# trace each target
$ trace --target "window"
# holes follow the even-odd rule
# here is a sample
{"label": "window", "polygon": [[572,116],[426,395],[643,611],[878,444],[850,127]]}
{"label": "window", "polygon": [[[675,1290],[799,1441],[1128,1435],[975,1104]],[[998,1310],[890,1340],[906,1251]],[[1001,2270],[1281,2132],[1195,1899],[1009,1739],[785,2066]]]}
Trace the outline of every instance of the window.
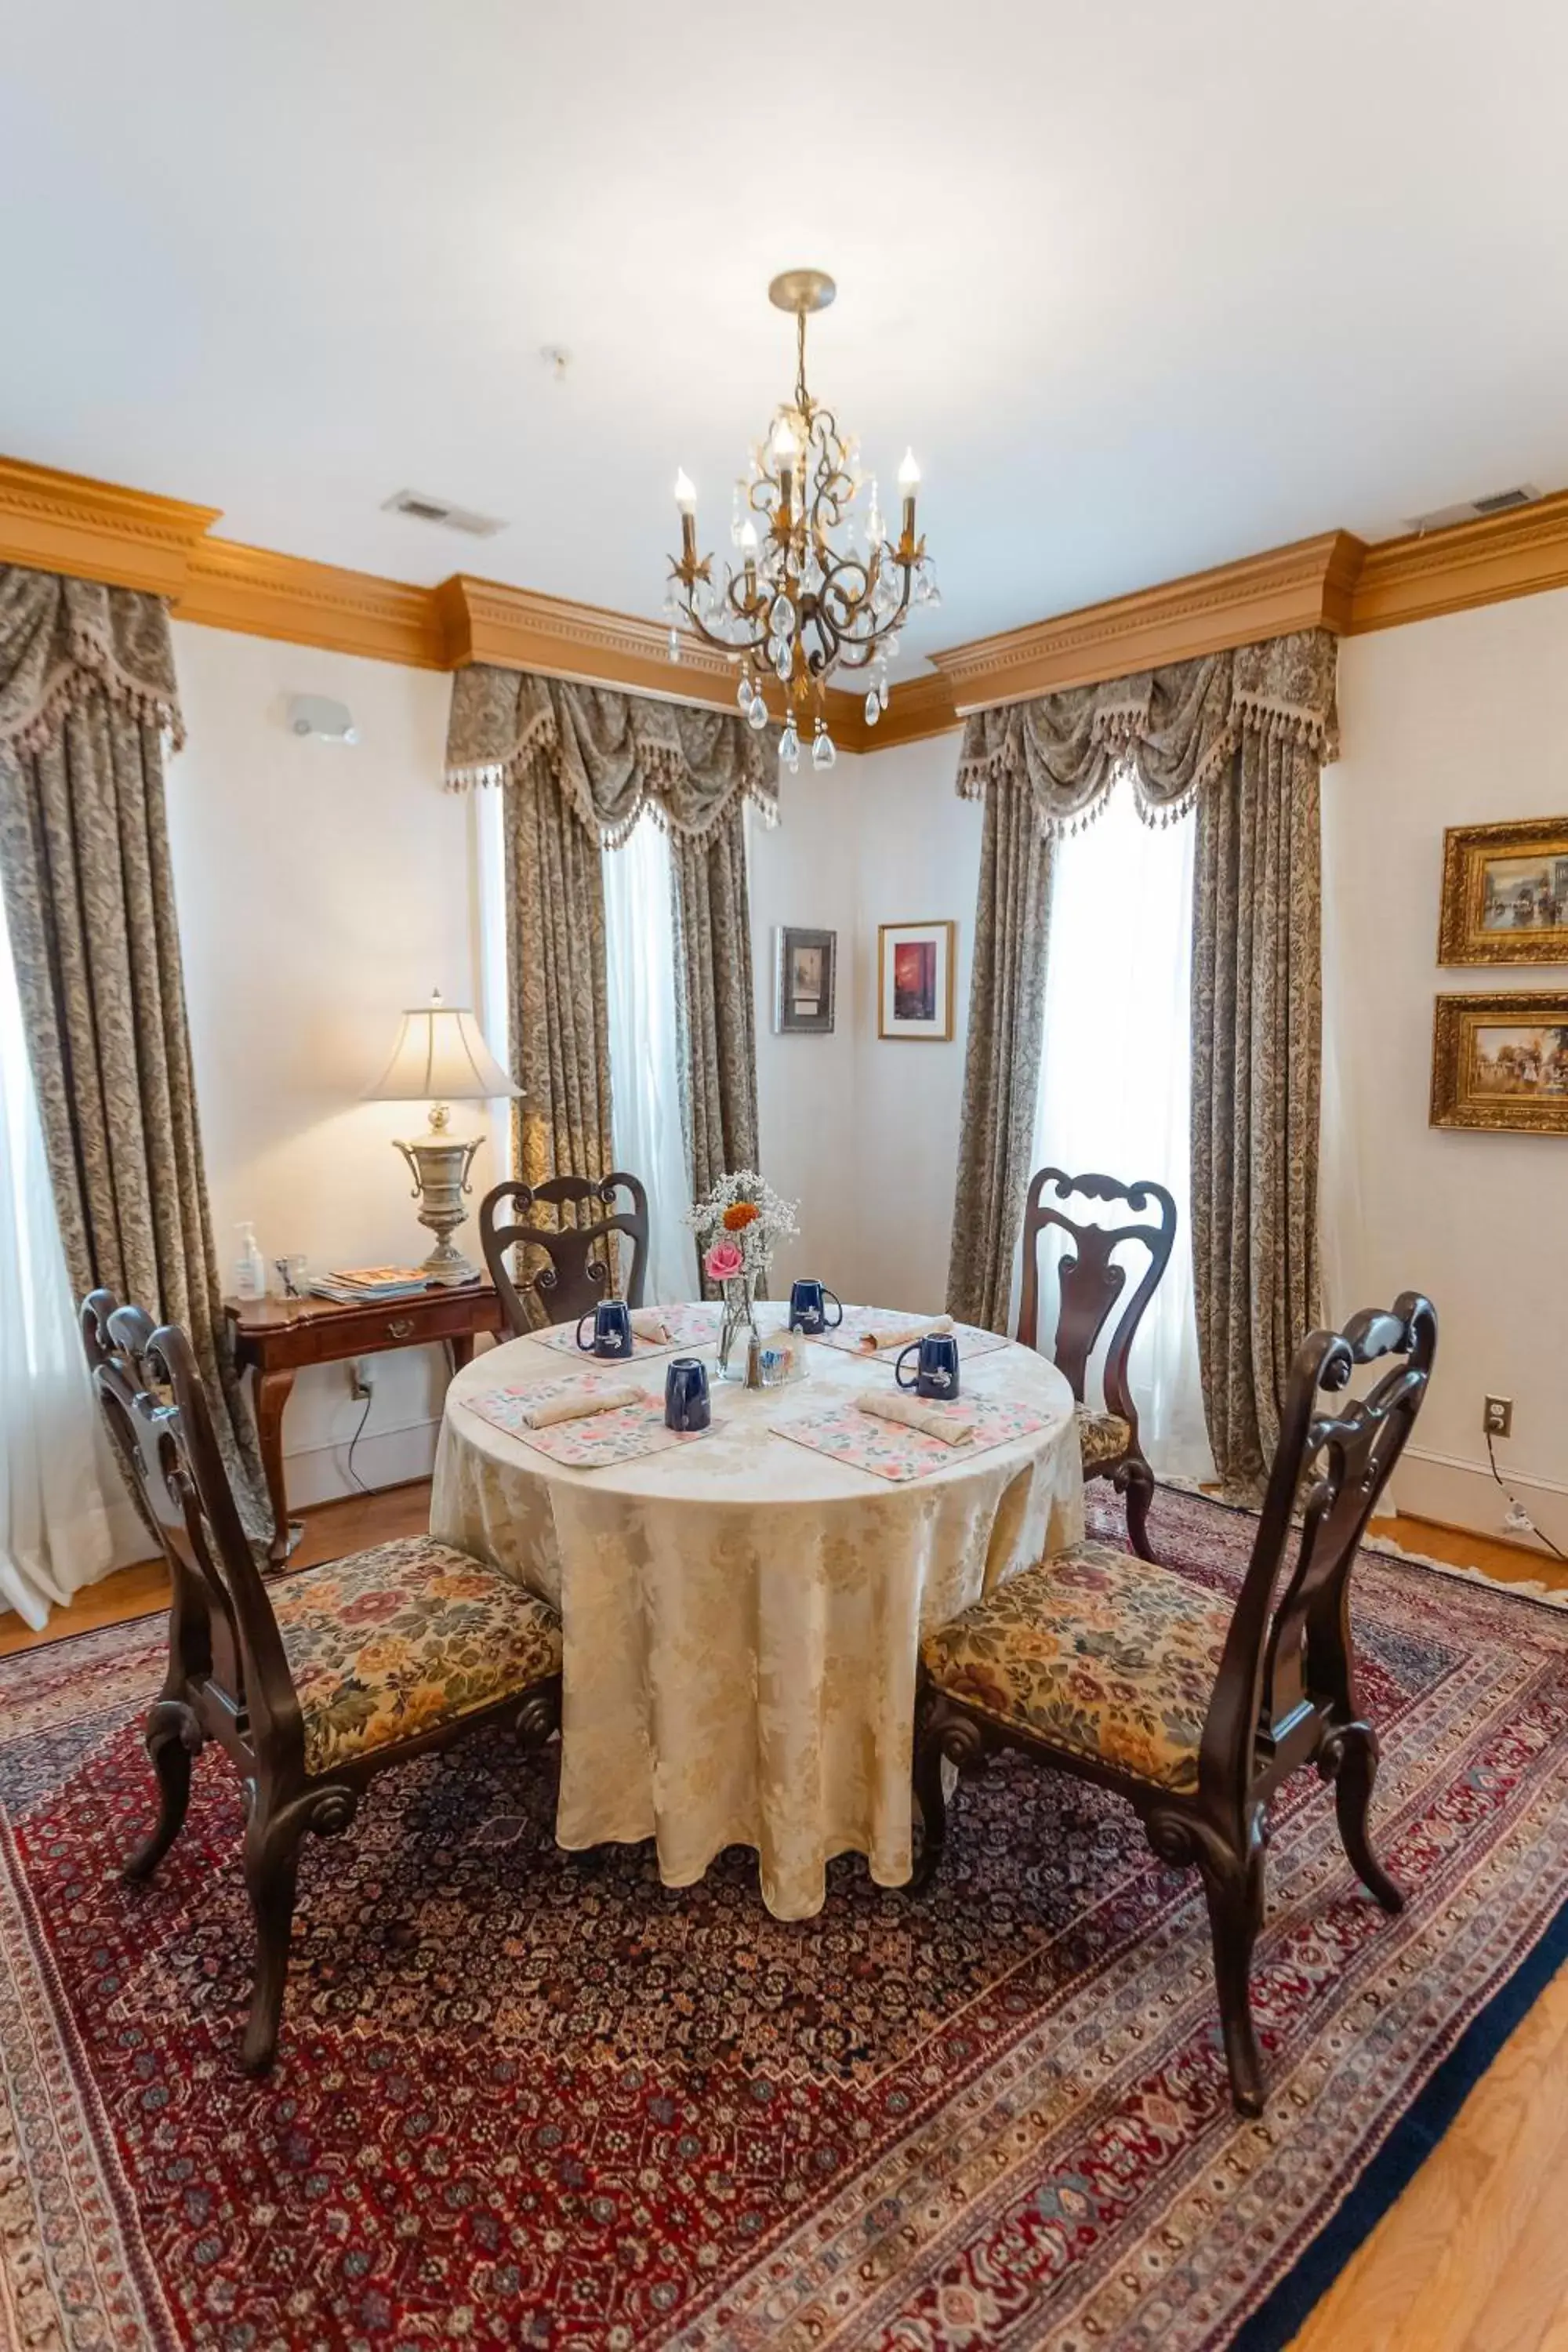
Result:
{"label": "window", "polygon": [[[693,1236],[679,1220],[689,1195],[680,1097],[675,984],[671,866],[668,836],[646,813],[624,845],[603,855],[614,1148],[616,1165],[639,1176],[647,1192],[650,1230],[645,1298],[650,1304],[679,1302],[696,1295],[697,1271]],[[504,791],[488,789],[474,793],[480,933],[482,1026],[499,1057],[510,1067],[506,946]],[[490,1130],[497,1171],[510,1169],[510,1105],[497,1106]]]}
{"label": "window", "polygon": [[[1163,1183],[1175,1199],[1179,1224],[1170,1265],[1143,1318],[1130,1361],[1130,1376],[1145,1451],[1156,1471],[1212,1478],[1200,1388],[1193,1294],[1189,1176],[1191,912],[1194,826],[1190,818],[1152,829],[1138,817],[1131,784],[1119,782],[1102,813],[1086,828],[1058,842],[1055,858],[1041,1078],[1032,1164]],[[1057,1309],[1052,1269],[1066,1236],[1041,1237],[1041,1341],[1048,1345]],[[1074,1216],[1115,1216],[1095,1204],[1070,1204]],[[1127,1252],[1131,1280],[1141,1272],[1141,1253]]]}

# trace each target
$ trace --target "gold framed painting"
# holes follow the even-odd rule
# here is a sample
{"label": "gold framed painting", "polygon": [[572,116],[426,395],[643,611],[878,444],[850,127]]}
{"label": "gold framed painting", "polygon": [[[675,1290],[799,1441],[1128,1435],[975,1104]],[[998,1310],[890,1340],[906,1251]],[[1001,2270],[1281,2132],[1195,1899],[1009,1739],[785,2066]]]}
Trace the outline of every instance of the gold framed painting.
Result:
{"label": "gold framed painting", "polygon": [[1447,829],[1437,959],[1442,965],[1532,963],[1568,964],[1568,815]]}
{"label": "gold framed painting", "polygon": [[879,1038],[885,1040],[901,1039],[945,1042],[952,1038],[956,925],[952,919],[879,926]]}
{"label": "gold framed painting", "polygon": [[1568,1135],[1568,993],[1531,992],[1442,995],[1436,999],[1430,1118],[1433,1126],[1457,1129]]}

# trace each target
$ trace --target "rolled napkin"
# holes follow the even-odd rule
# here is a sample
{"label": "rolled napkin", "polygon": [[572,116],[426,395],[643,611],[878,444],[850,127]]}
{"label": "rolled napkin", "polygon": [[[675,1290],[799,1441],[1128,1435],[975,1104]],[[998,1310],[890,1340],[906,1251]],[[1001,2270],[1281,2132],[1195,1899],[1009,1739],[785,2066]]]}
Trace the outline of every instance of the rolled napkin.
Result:
{"label": "rolled napkin", "polygon": [[667,1326],[662,1310],[654,1308],[631,1309],[629,1318],[631,1329],[635,1338],[655,1344],[662,1345],[669,1341],[671,1335]]}
{"label": "rolled napkin", "polygon": [[952,1316],[944,1315],[896,1330],[884,1328],[862,1332],[857,1342],[858,1351],[866,1354],[875,1354],[883,1347],[909,1345],[927,1335],[951,1333],[954,1328]]}
{"label": "rolled napkin", "polygon": [[616,1385],[592,1391],[569,1392],[544,1399],[521,1412],[521,1425],[537,1430],[579,1417],[586,1417],[646,1402],[647,1392],[629,1385]]}
{"label": "rolled napkin", "polygon": [[952,1418],[951,1409],[933,1406],[896,1391],[889,1392],[879,1391],[858,1398],[858,1410],[877,1418],[903,1424],[950,1445],[964,1444],[974,1435],[976,1424],[972,1417]]}

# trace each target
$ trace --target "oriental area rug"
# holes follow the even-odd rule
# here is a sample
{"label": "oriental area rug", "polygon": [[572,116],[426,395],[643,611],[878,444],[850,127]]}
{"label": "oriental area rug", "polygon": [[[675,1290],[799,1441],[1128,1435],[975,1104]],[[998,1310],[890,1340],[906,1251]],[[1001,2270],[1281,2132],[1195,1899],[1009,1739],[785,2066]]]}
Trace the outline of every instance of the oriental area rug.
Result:
{"label": "oriental area rug", "polygon": [[[1367,1706],[1385,1742],[1373,1826],[1409,1907],[1390,1921],[1352,1880],[1334,1834],[1331,1796],[1307,1773],[1277,1808],[1254,1990],[1270,2100],[1260,2121],[1239,2122],[1226,2093],[1200,1885],[1156,1862],[1113,1799],[1006,1759],[959,1791],[943,1870],[923,1898],[873,1887],[858,1859],[839,1860],[820,1916],[784,1926],[764,1914],[748,1854],[723,1855],[699,1887],[662,1889],[647,1847],[570,1857],[552,1846],[553,1761],[490,1734],[376,1781],[349,1837],[306,1847],[279,2063],[259,2083],[237,2071],[251,1943],[238,1861],[241,1795],[221,1754],[198,1759],[189,1826],[151,1885],[128,1887],[118,1869],[153,1812],[138,1720],[160,1678],[157,1621],[84,1635],[0,1662],[0,2344],[60,2352],[437,2346],[943,2352],[1172,2352],[1281,2347],[1447,2121],[1562,1955],[1568,1875],[1568,1614],[1525,1596],[1371,1550],[1359,1567],[1353,1604]],[[1163,1490],[1152,1523],[1161,1556],[1206,1587],[1234,1588],[1254,1522],[1202,1497]]]}

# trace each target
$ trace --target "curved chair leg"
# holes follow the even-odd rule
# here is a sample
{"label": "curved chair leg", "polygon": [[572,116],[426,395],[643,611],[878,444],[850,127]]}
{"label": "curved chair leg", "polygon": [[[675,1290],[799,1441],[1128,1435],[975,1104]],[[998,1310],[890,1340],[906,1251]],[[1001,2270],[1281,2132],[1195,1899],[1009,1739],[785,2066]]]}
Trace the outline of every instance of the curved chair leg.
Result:
{"label": "curved chair leg", "polygon": [[1264,1910],[1264,1855],[1260,1843],[1246,1856],[1201,1854],[1198,1860],[1207,1901],[1221,2026],[1234,2105],[1245,2116],[1261,2114],[1264,2104],[1261,2063],[1251,2011],[1249,1979],[1252,1955]]}
{"label": "curved chair leg", "polygon": [[1368,1823],[1370,1803],[1380,1752],[1376,1734],[1370,1725],[1359,1722],[1348,1726],[1332,1739],[1330,1768],[1334,1783],[1337,1821],[1345,1853],[1358,1878],[1387,1913],[1397,1916],[1405,1905],[1403,1893],[1377,1859],[1370,1841]]}
{"label": "curved chair leg", "polygon": [[267,2072],[275,2057],[285,1990],[297,1885],[300,1847],[306,1825],[302,1819],[285,1815],[268,1824],[253,1822],[246,1838],[245,1874],[257,1933],[257,1957],[251,2004],[243,2040],[241,2063],[247,2074]]}
{"label": "curved chair leg", "polygon": [[160,1810],[156,1825],[125,1864],[122,1874],[128,1881],[140,1882],[150,1877],[180,1832],[187,1811],[193,1759],[205,1743],[199,1724],[192,1709],[181,1701],[163,1700],[151,1709],[145,1733],[145,1748],[160,1785]]}
{"label": "curved chair leg", "polygon": [[1114,1474],[1113,1484],[1124,1498],[1129,1538],[1133,1552],[1141,1559],[1152,1564],[1158,1564],[1147,1535],[1148,1513],[1155,1488],[1155,1481],[1149,1465],[1140,1455],[1124,1462]]}

